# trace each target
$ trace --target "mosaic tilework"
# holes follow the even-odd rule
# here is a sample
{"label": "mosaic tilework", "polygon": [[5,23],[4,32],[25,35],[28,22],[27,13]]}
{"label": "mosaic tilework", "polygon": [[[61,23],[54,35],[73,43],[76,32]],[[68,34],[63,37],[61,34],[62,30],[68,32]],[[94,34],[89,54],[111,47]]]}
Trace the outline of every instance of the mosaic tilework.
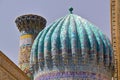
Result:
{"label": "mosaic tilework", "polygon": [[17,17],[17,19],[15,21],[17,26],[19,30],[21,35],[20,38],[20,42],[19,57],[19,64],[18,64],[21,69],[30,77],[31,77],[31,73],[29,64],[30,60],[31,47],[33,42],[36,37],[36,36],[38,33],[40,31],[44,28],[46,24],[46,20],[42,17],[37,15],[29,14],[27,15],[23,15],[19,17]]}
{"label": "mosaic tilework", "polygon": [[15,22],[20,32],[24,34],[25,33],[29,33],[33,34],[34,33],[38,34],[38,32],[42,30],[45,26],[47,21],[46,20],[46,19],[41,16],[37,15],[29,14],[25,15],[23,15],[16,18]]}
{"label": "mosaic tilework", "polygon": [[84,64],[80,63],[79,65],[72,65],[65,67],[67,66],[59,66],[61,65],[57,66],[54,66],[53,69],[49,69],[46,67],[44,67],[44,70],[39,71],[41,70],[39,70],[35,72],[36,75],[34,76],[34,80],[62,80],[64,78],[65,80],[69,79],[74,80],[78,79],[79,80],[83,79],[96,80],[111,80],[111,75],[112,77],[111,72],[112,74],[111,70],[110,72],[108,68],[101,66],[88,63]]}
{"label": "mosaic tilework", "polygon": [[99,74],[87,72],[58,72],[54,73],[56,72],[52,72],[50,73],[45,74],[41,75],[40,75],[33,80],[84,80],[82,79],[87,80],[112,80],[107,76],[106,76],[103,74]]}
{"label": "mosaic tilework", "polygon": [[21,47],[20,50],[19,57],[19,61],[18,65],[21,69],[22,70],[30,77],[31,73],[29,69],[30,68],[29,65],[30,59],[29,61],[30,58],[31,46],[25,46],[25,45]]}
{"label": "mosaic tilework", "polygon": [[29,62],[30,62],[30,58],[31,48],[34,38],[33,40],[33,35],[31,34],[26,34],[28,33],[25,34],[20,36],[20,45],[19,58],[18,56],[19,60],[18,58],[19,62],[18,65],[21,69],[23,71],[30,77],[31,75],[31,73],[29,69],[30,69]]}
{"label": "mosaic tilework", "polygon": [[[57,20],[47,27],[42,31],[39,34],[35,40],[33,44],[30,57],[30,62],[31,70],[33,73],[34,80],[35,79],[38,77],[36,76],[37,74],[39,78],[40,80],[40,77],[42,73],[46,73],[45,75],[46,77],[41,77],[46,79],[47,75],[50,76],[47,74],[47,70],[48,71],[52,72],[53,71],[57,71],[59,72],[64,71],[64,72],[69,70],[70,71],[75,72],[79,70],[79,72],[90,72],[90,74],[92,73],[99,74],[98,71],[102,71],[101,75],[105,73],[107,73],[103,76],[107,76],[111,79],[111,75],[109,77],[109,73],[111,74],[112,72],[113,64],[113,53],[110,41],[109,40],[97,27],[88,21],[84,19],[79,16],[72,14],[70,14]],[[96,69],[99,68],[95,66],[99,66],[103,67],[100,69]],[[84,69],[84,65],[88,68]],[[78,66],[81,68],[76,68]],[[108,78],[105,80],[109,80]]]}
{"label": "mosaic tilework", "polygon": [[28,45],[32,45],[33,41],[33,35],[29,34],[24,34],[26,35],[22,35],[20,38],[20,47],[22,47]]}

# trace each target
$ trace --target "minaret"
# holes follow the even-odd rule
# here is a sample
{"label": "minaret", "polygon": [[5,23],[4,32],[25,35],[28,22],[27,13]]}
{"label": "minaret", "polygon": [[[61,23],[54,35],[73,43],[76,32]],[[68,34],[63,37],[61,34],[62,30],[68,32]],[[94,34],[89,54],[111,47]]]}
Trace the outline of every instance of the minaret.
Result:
{"label": "minaret", "polygon": [[111,10],[111,36],[113,48],[115,61],[114,64],[115,62],[114,69],[114,80],[120,80],[120,0],[110,0],[110,4],[111,8],[110,6]]}
{"label": "minaret", "polygon": [[30,68],[29,66],[30,56],[32,44],[34,40],[37,35],[46,25],[46,20],[42,17],[37,15],[29,14],[27,15],[23,15],[19,17],[15,20],[15,22],[19,30],[21,35],[20,38],[20,43],[19,56],[18,65],[21,69],[22,70],[30,77],[31,73],[29,69]]}

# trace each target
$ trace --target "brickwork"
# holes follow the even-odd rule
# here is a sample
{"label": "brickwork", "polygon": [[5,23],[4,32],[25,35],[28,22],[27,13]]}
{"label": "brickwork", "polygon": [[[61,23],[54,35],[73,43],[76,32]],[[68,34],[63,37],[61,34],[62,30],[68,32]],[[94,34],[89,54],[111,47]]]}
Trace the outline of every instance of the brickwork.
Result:
{"label": "brickwork", "polygon": [[12,61],[1,52],[0,53],[0,80],[30,80],[27,76],[22,70],[21,72],[21,69],[16,66]]}

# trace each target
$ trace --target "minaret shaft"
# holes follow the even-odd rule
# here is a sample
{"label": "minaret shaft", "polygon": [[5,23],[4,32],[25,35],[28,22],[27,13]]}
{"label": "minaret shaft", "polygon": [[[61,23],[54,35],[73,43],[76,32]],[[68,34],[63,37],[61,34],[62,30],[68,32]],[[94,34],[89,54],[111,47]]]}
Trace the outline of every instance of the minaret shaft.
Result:
{"label": "minaret shaft", "polygon": [[30,77],[31,77],[31,74],[33,73],[31,73],[29,64],[30,60],[30,56],[32,44],[34,40],[37,35],[46,25],[46,20],[42,17],[37,15],[33,15],[31,14],[29,15],[24,15],[17,18],[16,21],[15,21],[18,28],[21,34],[20,39],[20,44],[19,55],[18,59],[19,59],[18,65],[21,69],[22,70]]}
{"label": "minaret shaft", "polygon": [[19,65],[18,65],[29,77],[30,75],[29,67],[30,69],[29,64],[29,60],[31,51],[31,47],[34,40],[33,37],[35,36],[31,34],[23,34],[25,35],[21,35],[20,38],[20,44],[19,57],[17,58],[19,58],[18,62],[19,60]]}

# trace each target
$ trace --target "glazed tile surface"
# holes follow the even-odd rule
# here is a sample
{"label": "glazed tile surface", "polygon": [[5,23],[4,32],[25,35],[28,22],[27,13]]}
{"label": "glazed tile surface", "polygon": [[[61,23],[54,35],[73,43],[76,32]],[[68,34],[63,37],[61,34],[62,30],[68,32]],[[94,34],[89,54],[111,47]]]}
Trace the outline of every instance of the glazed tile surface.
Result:
{"label": "glazed tile surface", "polygon": [[31,70],[33,74],[34,80],[68,80],[66,79],[73,80],[80,80],[84,79],[93,80],[110,80],[112,76],[113,60],[113,53],[111,44],[108,38],[94,25],[85,19],[80,17],[80,16],[74,14],[70,14],[57,20],[47,27],[41,31],[35,40],[32,47],[30,58],[30,62]]}

